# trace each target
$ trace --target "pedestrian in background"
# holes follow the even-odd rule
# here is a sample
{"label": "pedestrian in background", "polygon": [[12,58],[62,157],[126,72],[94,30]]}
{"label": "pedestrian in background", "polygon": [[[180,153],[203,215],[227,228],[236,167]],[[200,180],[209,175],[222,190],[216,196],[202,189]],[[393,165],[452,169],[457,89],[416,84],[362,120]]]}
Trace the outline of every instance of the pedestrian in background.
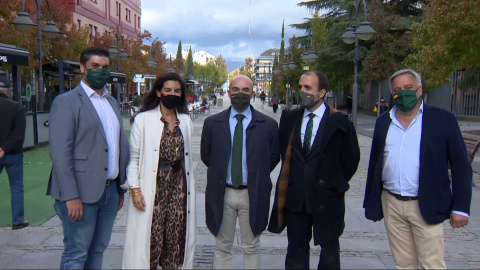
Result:
{"label": "pedestrian in background", "polygon": [[263,90],[259,96],[261,100],[262,104],[262,106],[265,104],[266,96],[265,92]]}
{"label": "pedestrian in background", "polygon": [[320,258],[317,269],[340,269],[340,249],[339,238],[342,234],[345,226],[344,218],[345,214],[345,192],[350,188],[348,183],[356,171],[360,158],[360,150],[355,130],[351,121],[343,114],[324,102],[325,97],[328,90],[328,78],[324,73],[317,71],[309,71],[301,76],[299,83],[301,102],[302,107],[294,110],[284,110],[280,120],[279,131],[280,149],[282,157],[282,167],[277,184],[275,198],[268,229],[272,233],[280,233],[287,226],[288,245],[285,265],[285,269],[310,269],[310,243],[312,236],[312,226],[314,243],[321,246]]}
{"label": "pedestrian in background", "polygon": [[389,107],[389,106],[384,97],[381,97],[380,101],[380,105],[379,106],[379,102],[375,102],[377,103],[375,105],[377,110],[379,110],[378,116],[379,115],[380,115],[387,111],[388,111]]}
{"label": "pedestrian in background", "polygon": [[23,167],[23,144],[25,136],[26,124],[25,110],[21,103],[14,101],[10,99],[11,94],[10,83],[7,78],[0,77],[0,166],[0,175],[5,167],[8,176],[10,187],[11,195],[12,229],[14,230],[23,228],[29,225],[28,221],[24,219],[24,190]]}
{"label": "pedestrian in background", "polygon": [[181,266],[185,269],[192,269],[194,257],[196,228],[195,205],[195,183],[193,173],[192,137],[193,127],[192,122],[188,114],[185,82],[175,73],[164,73],[156,80],[153,89],[145,99],[144,104],[138,114],[134,116],[130,139],[131,151],[131,158],[127,170],[128,180],[123,187],[130,190],[132,197],[129,203],[127,218],[126,231],[122,268],[127,269],[155,269],[160,266],[164,269],[176,269]]}
{"label": "pedestrian in background", "polygon": [[[364,204],[366,218],[377,222],[384,218],[390,245],[397,269],[446,269],[445,256],[443,220],[449,219],[453,229],[468,225],[472,192],[472,169],[460,129],[454,115],[446,110],[424,104],[421,98],[423,90],[420,76],[415,70],[406,69],[395,72],[390,78],[390,86],[395,105],[389,112],[381,115],[376,121],[371,150]],[[451,182],[449,175],[449,167],[451,171]]]}
{"label": "pedestrian in background", "polygon": [[207,226],[216,239],[215,261],[217,269],[232,269],[232,250],[237,219],[240,227],[240,234],[244,257],[244,268],[249,269],[260,269],[260,235],[266,229],[270,204],[270,196],[272,185],[270,174],[279,161],[278,136],[277,122],[271,118],[257,111],[250,105],[250,101],[253,96],[253,84],[250,78],[242,75],[234,77],[230,84],[228,93],[233,105],[230,108],[208,118],[204,122],[201,141],[201,159],[208,168],[207,173],[207,186],[205,195],[206,217]]}
{"label": "pedestrian in background", "polygon": [[52,172],[48,187],[47,195],[51,195],[55,202],[55,209],[62,222],[64,237],[64,250],[60,265],[60,269],[102,269],[103,255],[109,243],[114,222],[118,211],[123,206],[124,192],[119,186],[126,181],[126,168],[129,158],[128,140],[124,130],[118,102],[108,92],[104,86],[110,80],[110,56],[108,50],[100,47],[88,47],[82,51],[80,59],[81,81],[76,88],[55,98],[49,116],[49,136],[50,154],[53,164]]}
{"label": "pedestrian in background", "polygon": [[278,109],[279,101],[279,100],[277,96],[276,95],[275,93],[272,98],[272,102],[271,100],[272,104],[273,111],[275,114]]}

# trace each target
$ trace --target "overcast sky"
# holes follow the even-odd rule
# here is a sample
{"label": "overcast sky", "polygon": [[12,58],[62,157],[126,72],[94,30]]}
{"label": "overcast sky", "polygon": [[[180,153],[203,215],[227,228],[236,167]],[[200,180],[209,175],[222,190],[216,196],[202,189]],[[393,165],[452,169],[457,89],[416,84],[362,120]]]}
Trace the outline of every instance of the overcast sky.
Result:
{"label": "overcast sky", "polygon": [[[167,53],[175,57],[179,40],[181,40],[183,49],[187,51],[191,44],[192,49],[203,50],[216,56],[220,54],[230,63],[234,62],[238,64],[228,64],[231,70],[233,65],[240,66],[249,55],[256,57],[269,48],[279,48],[281,40],[281,30],[282,22],[285,18],[285,34],[286,42],[288,37],[304,35],[304,31],[296,30],[288,25],[303,22],[305,18],[312,16],[305,8],[296,6],[301,0],[169,0],[165,1],[151,0],[142,0],[142,30],[147,30],[152,33],[152,37],[164,42]],[[250,33],[251,38],[249,47],[249,17],[250,19]]]}

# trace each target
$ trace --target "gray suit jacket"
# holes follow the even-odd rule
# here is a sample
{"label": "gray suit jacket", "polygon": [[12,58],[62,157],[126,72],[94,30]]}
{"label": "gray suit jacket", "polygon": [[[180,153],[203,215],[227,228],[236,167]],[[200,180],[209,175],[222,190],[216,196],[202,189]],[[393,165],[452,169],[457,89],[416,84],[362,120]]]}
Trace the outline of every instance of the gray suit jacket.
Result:
{"label": "gray suit jacket", "polygon": [[[82,87],[78,85],[75,89],[56,97],[51,108],[49,118],[49,136],[50,154],[53,164],[52,172],[47,193],[57,200],[64,201],[79,198],[85,203],[94,203],[98,201],[104,192],[108,166],[108,148],[106,138],[101,121],[91,101]],[[126,169],[129,159],[129,149],[128,140],[124,132],[122,119],[117,101],[112,96],[107,97],[120,123],[120,147],[119,174],[116,180],[117,188],[120,194],[124,192],[120,187],[126,180]]]}

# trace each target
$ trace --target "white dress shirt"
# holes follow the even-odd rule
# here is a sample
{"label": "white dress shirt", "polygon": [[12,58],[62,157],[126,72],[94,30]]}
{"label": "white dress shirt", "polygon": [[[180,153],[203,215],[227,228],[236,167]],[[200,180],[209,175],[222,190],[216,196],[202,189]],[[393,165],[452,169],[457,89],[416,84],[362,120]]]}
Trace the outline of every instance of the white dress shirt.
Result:
{"label": "white dress shirt", "polygon": [[108,149],[108,164],[107,179],[113,179],[117,178],[119,171],[119,153],[120,131],[120,124],[118,119],[110,103],[107,98],[108,91],[104,88],[103,91],[102,96],[99,95],[92,89],[82,81],[80,83],[93,105],[101,121],[106,138]]}
{"label": "white dress shirt", "polygon": [[313,130],[310,145],[311,147],[315,139],[316,135],[321,121],[326,110],[326,106],[323,102],[319,108],[318,108],[313,112],[311,112],[307,109],[304,110],[304,115],[303,115],[300,138],[301,138],[302,146],[303,146],[306,130],[309,119],[310,119],[309,114],[312,113],[315,115],[312,120],[313,120]]}
{"label": "white dress shirt", "polygon": [[[242,185],[248,185],[248,171],[246,159],[246,129],[250,123],[252,119],[252,112],[249,106],[246,110],[241,113],[246,117],[242,120],[243,128],[243,135],[242,158],[242,175],[243,179],[242,181]],[[229,162],[227,172],[227,176],[226,183],[229,185],[233,185],[231,177],[232,159],[233,141],[235,128],[238,122],[236,115],[239,114],[232,106],[230,114],[229,121],[231,140],[231,148]]]}
{"label": "white dress shirt", "polygon": [[[382,174],[383,188],[401,196],[418,197],[419,181],[420,159],[422,129],[424,104],[423,100],[419,111],[406,130],[396,118],[397,107],[395,105],[390,112],[391,123],[388,130],[384,152],[383,167]],[[469,217],[467,213],[453,210],[452,212]]]}
{"label": "white dress shirt", "polygon": [[422,132],[423,114],[423,102],[417,114],[406,130],[396,117],[397,106],[390,111],[391,122],[388,130],[384,152],[382,178],[384,188],[394,193],[404,196],[414,197],[418,196],[420,161],[420,148]]}

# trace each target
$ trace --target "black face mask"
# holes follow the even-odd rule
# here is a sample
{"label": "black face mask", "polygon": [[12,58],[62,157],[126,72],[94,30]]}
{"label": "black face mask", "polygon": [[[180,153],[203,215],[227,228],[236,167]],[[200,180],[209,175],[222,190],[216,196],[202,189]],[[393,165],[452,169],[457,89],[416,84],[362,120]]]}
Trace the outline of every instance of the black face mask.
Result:
{"label": "black face mask", "polygon": [[160,98],[160,100],[165,107],[169,109],[172,109],[179,105],[180,105],[181,100],[181,96],[173,95],[164,95],[162,94]]}
{"label": "black face mask", "polygon": [[235,109],[243,111],[245,109],[250,105],[250,95],[243,93],[237,93],[239,94],[232,95],[231,103],[234,107]]}

